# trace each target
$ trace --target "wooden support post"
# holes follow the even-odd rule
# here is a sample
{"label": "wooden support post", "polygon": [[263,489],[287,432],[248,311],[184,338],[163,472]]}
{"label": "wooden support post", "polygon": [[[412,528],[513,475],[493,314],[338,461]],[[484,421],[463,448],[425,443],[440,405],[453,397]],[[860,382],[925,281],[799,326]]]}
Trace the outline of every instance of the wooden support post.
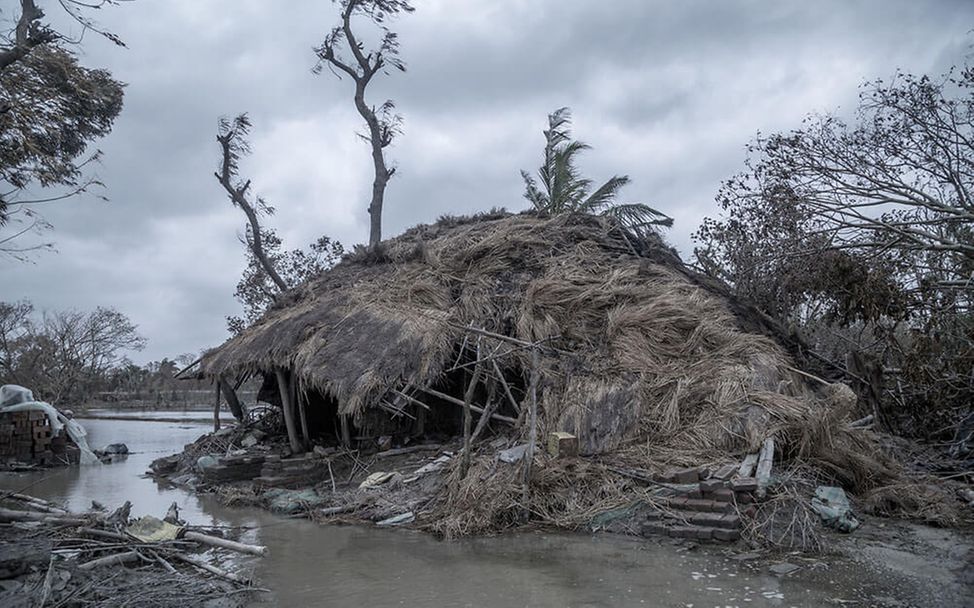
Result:
{"label": "wooden support post", "polygon": [[285,370],[278,368],[275,371],[282,403],[282,407],[290,446],[293,454],[298,454],[303,452],[302,446],[297,434],[296,424],[294,418],[294,410],[291,398],[290,384],[288,374]]}
{"label": "wooden support post", "polygon": [[[461,476],[465,477],[469,469],[471,458],[471,433],[472,417],[471,402],[482,372],[482,365],[476,364],[473,373],[464,395],[464,417],[463,422],[464,440],[463,457],[461,463]],[[477,351],[477,356],[479,360],[480,347],[478,342]]]}
{"label": "wooden support post", "polygon": [[310,449],[311,444],[311,440],[306,413],[306,401],[304,391],[299,390],[296,382],[292,377],[291,386],[291,392],[293,400],[297,405],[302,433],[304,448],[306,450]]}
{"label": "wooden support post", "polygon": [[425,435],[425,431],[427,415],[427,408],[416,405],[416,423],[415,428],[417,436],[421,436]]}
{"label": "wooden support post", "polygon": [[214,432],[219,431],[221,427],[220,420],[221,390],[221,385],[218,380],[215,384],[215,397],[213,413],[213,418]]}
{"label": "wooden support post", "polygon": [[218,380],[219,386],[231,412],[235,419],[239,421],[242,421],[244,417],[243,409],[238,399],[234,388],[221,376]]}
{"label": "wooden support post", "polygon": [[526,452],[522,502],[523,516],[526,521],[530,516],[530,486],[534,454],[537,436],[537,387],[539,380],[539,356],[537,348],[533,348],[529,395],[529,438]]}
{"label": "wooden support post", "polygon": [[341,424],[342,444],[347,448],[351,449],[351,439],[350,426],[348,416],[343,414],[340,418]]}

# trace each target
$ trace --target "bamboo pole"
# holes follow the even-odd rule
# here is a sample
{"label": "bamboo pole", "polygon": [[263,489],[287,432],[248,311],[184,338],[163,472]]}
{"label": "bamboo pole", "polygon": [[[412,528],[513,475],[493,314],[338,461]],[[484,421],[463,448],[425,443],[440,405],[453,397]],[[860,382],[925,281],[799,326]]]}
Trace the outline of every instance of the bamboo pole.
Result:
{"label": "bamboo pole", "polygon": [[280,394],[282,402],[282,406],[288,438],[292,453],[297,454],[304,452],[298,437],[294,417],[294,412],[291,401],[291,397],[289,388],[288,373],[284,370],[279,368],[275,370]]}
{"label": "bamboo pole", "polygon": [[[464,395],[464,418],[463,422],[464,440],[463,457],[461,463],[461,476],[466,476],[470,463],[471,456],[470,452],[471,448],[471,429],[472,419],[471,402],[482,372],[482,366],[478,363],[474,369],[473,374]],[[479,342],[476,351],[479,360],[480,347]]]}
{"label": "bamboo pole", "polygon": [[[464,401],[431,388],[425,387],[416,387],[424,392],[459,406],[461,407],[465,407]],[[517,419],[497,414],[492,414],[490,418],[511,424],[517,424]],[[484,412],[483,408],[471,404],[470,406],[471,410],[482,414]]]}
{"label": "bamboo pole", "polygon": [[471,443],[475,443],[487,426],[490,417],[497,408],[499,401],[496,397],[496,383],[492,381],[488,385],[488,392],[487,401],[484,409],[484,413],[480,417],[471,437]]}
{"label": "bamboo pole", "polygon": [[538,348],[533,348],[532,353],[532,363],[529,394],[530,398],[529,409],[529,439],[525,457],[525,467],[522,502],[523,514],[526,521],[530,516],[530,486],[537,431],[537,385],[539,381],[539,363]]}
{"label": "bamboo pole", "polygon": [[502,371],[496,361],[492,361],[493,366],[507,397],[516,413],[520,415],[521,411],[521,408],[514,397]]}

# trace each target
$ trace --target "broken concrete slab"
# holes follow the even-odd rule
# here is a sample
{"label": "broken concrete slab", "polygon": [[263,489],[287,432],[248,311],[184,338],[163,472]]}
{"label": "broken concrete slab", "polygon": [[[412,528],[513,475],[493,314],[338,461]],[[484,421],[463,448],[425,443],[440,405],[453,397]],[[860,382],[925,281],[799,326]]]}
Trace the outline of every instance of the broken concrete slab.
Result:
{"label": "broken concrete slab", "polygon": [[777,576],[785,576],[798,570],[802,567],[791,563],[784,562],[769,566],[769,572]]}
{"label": "broken concrete slab", "polygon": [[528,449],[528,444],[521,444],[498,452],[498,459],[502,462],[510,464],[513,464],[523,459]]}

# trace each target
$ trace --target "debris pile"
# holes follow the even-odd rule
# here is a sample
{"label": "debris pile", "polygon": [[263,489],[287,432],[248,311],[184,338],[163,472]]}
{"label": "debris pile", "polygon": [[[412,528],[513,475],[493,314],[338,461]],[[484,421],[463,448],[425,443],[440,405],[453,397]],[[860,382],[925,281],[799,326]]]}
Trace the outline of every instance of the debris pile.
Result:
{"label": "debris pile", "polygon": [[248,577],[216,565],[202,555],[202,551],[214,549],[258,556],[266,554],[266,547],[247,544],[226,538],[216,532],[185,525],[174,505],[163,520],[150,516],[130,519],[131,504],[127,502],[111,513],[95,509],[85,513],[71,513],[49,501],[19,493],[0,494],[0,501],[16,508],[0,507],[0,606],[42,606],[75,605],[116,606],[123,594],[138,605],[173,606],[198,605],[208,599],[223,599],[227,606],[242,605],[245,593],[265,591],[252,586]]}

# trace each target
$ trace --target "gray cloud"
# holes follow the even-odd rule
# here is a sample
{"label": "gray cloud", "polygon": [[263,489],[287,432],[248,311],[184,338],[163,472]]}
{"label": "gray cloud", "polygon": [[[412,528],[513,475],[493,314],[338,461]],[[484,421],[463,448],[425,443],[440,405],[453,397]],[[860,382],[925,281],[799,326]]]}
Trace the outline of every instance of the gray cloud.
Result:
{"label": "gray cloud", "polygon": [[[595,180],[626,172],[634,179],[625,197],[648,202],[677,218],[669,239],[684,252],[691,250],[689,236],[704,215],[716,213],[713,197],[721,181],[742,167],[745,143],[757,132],[794,128],[808,111],[850,110],[862,80],[890,76],[897,67],[916,72],[938,72],[969,53],[974,7],[965,2],[678,2],[551,0],[417,0],[418,11],[397,23],[409,72],[380,80],[371,95],[376,103],[393,96],[405,118],[405,133],[390,153],[400,169],[387,194],[386,236],[446,213],[468,213],[494,206],[523,209],[518,169],[534,169],[539,162],[545,113],[566,104],[575,110],[575,135],[593,146],[581,165]],[[60,254],[39,256],[33,264],[0,266],[3,299],[29,298],[46,308],[116,306],[135,320],[151,342],[138,361],[170,356],[221,342],[225,338],[223,316],[239,311],[231,293],[245,262],[237,237],[244,219],[226,200],[211,175],[216,163],[215,134],[217,117],[247,110],[255,120],[254,153],[243,169],[279,211],[272,222],[291,246],[303,246],[324,232],[350,245],[367,237],[366,203],[371,180],[367,150],[354,134],[362,128],[350,102],[351,84],[328,74],[312,76],[313,48],[334,22],[334,6],[320,1],[281,3],[268,0],[145,0],[100,13],[101,22],[124,38],[131,48],[122,50],[89,36],[84,63],[106,67],[128,84],[125,108],[112,134],[98,145],[106,154],[99,171],[112,202],[78,201],[48,209]]]}

